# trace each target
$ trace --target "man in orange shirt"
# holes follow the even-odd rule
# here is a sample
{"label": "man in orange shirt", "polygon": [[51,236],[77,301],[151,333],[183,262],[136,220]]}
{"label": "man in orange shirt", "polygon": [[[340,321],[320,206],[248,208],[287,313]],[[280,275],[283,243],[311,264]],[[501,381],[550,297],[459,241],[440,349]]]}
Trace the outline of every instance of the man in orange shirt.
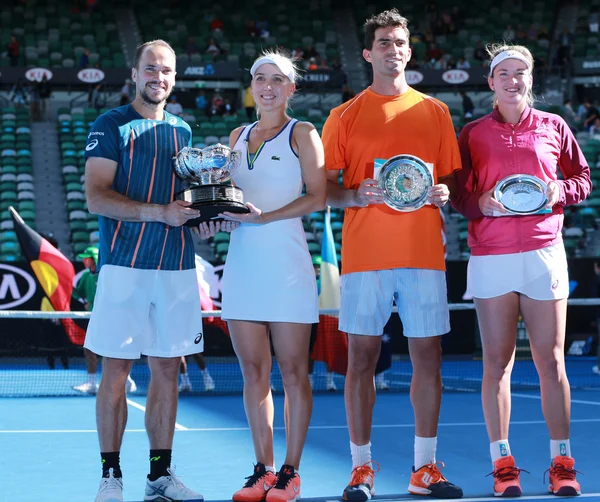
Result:
{"label": "man in orange shirt", "polygon": [[[451,117],[446,105],[409,87],[404,72],[411,55],[407,22],[394,8],[368,19],[365,24],[365,48],[362,55],[373,67],[373,84],[348,102],[332,110],[323,131],[328,180],[328,204],[345,209],[342,243],[342,293],[339,324],[341,330],[349,334],[349,360],[345,392],[347,416],[353,464],[351,480],[343,495],[345,500],[358,501],[369,500],[374,493],[374,473],[371,462],[370,435],[375,396],[374,373],[380,350],[383,329],[390,316],[395,300],[408,339],[413,371],[411,394],[416,426],[414,462],[409,488],[410,493],[441,498],[460,498],[463,490],[444,479],[436,464],[437,429],[441,399],[441,335],[450,331],[440,209],[448,201],[455,171],[460,169],[460,157]],[[428,197],[428,205],[411,212],[399,212],[385,205],[382,191],[374,177],[374,159],[386,159],[401,154],[410,154],[433,166],[433,184]],[[337,183],[341,170],[343,187]]]}

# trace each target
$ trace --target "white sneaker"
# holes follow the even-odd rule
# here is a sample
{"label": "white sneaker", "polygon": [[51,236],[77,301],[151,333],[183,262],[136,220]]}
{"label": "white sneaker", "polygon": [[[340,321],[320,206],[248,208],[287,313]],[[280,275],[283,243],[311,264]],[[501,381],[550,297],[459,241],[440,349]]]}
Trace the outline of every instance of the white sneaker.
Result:
{"label": "white sneaker", "polygon": [[180,393],[191,392],[193,389],[191,383],[192,382],[186,381],[182,382],[181,382],[178,388],[178,390]]}
{"label": "white sneaker", "polygon": [[113,470],[112,467],[109,471],[109,478],[102,478],[97,495],[94,502],[123,502],[123,484],[121,478],[115,478],[113,474]]}
{"label": "white sneaker", "polygon": [[131,377],[132,376],[128,375],[126,383],[126,392],[129,393],[133,393],[137,391],[137,386],[135,382]]}
{"label": "white sneaker", "polygon": [[327,378],[326,389],[328,391],[337,391],[337,387],[333,379],[334,378]]}
{"label": "white sneaker", "polygon": [[389,390],[389,383],[384,377],[382,373],[375,378],[376,389],[381,390]]}
{"label": "white sneaker", "polygon": [[596,374],[600,375],[600,366],[598,365],[596,365],[592,367],[592,372]]}
{"label": "white sneaker", "polygon": [[93,395],[97,394],[98,386],[98,384],[93,384],[89,382],[84,383],[77,386],[73,386],[72,388],[77,391],[84,393]]}
{"label": "white sneaker", "polygon": [[214,381],[212,377],[209,373],[204,373],[203,379],[204,381],[204,385],[205,391],[211,391],[215,390],[215,385]]}
{"label": "white sneaker", "polygon": [[312,390],[314,386],[314,379],[312,374],[309,374],[309,383]]}
{"label": "white sneaker", "polygon": [[175,474],[174,469],[167,469],[170,475],[161,477],[154,481],[147,480],[145,492],[144,501],[167,502],[204,502],[204,497],[200,494],[195,492],[185,487]]}

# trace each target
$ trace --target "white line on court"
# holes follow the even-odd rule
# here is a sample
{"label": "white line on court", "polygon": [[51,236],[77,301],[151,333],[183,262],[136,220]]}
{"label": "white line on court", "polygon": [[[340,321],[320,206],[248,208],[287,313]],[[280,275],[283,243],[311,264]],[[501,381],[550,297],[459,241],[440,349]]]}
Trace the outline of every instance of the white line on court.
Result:
{"label": "white line on court", "polygon": [[[392,502],[415,501],[417,497],[401,496],[400,497],[386,498],[381,498],[375,497],[373,502]],[[556,496],[549,494],[545,495],[520,496],[518,500],[555,500]],[[460,498],[461,502],[477,502],[498,501],[498,497],[468,497],[464,498]],[[600,497],[600,492],[596,493],[584,493],[576,498],[583,498]],[[340,499],[325,499],[324,502],[340,502]]]}
{"label": "white line on court", "polygon": [[[58,434],[62,433],[66,434],[85,433],[96,433],[96,429],[87,429],[81,430],[69,429],[61,430],[57,429],[41,430],[30,429],[28,430],[0,430],[0,434],[33,434],[37,433]],[[181,426],[181,432],[226,432],[249,431],[248,427],[199,428],[188,428]],[[451,427],[462,426],[466,427],[481,426],[485,426],[485,422],[463,422],[461,423],[440,423],[438,427]],[[320,426],[311,426],[309,430],[324,430],[347,429],[347,425],[324,425]],[[415,424],[380,424],[378,425],[373,425],[373,428],[413,428]],[[534,421],[513,421],[510,425],[542,425],[546,423],[543,419]],[[587,419],[574,419],[570,421],[573,423],[600,423],[600,418],[591,418]],[[146,433],[145,429],[125,429],[129,433]],[[285,430],[284,426],[275,426],[274,430]]]}
{"label": "white line on court", "polygon": [[[146,412],[146,408],[144,406],[129,399],[127,399],[127,403],[131,406],[140,410],[144,412],[145,413]],[[175,425],[175,430],[179,430],[184,431],[182,430],[187,430],[189,429],[177,423]]]}
{"label": "white line on court", "polygon": [[[591,405],[600,406],[600,402],[575,399],[571,399],[571,403],[580,404],[584,404]],[[534,399],[541,400],[541,396],[537,395],[521,394],[515,393],[510,394],[515,397],[518,397],[530,399]]]}

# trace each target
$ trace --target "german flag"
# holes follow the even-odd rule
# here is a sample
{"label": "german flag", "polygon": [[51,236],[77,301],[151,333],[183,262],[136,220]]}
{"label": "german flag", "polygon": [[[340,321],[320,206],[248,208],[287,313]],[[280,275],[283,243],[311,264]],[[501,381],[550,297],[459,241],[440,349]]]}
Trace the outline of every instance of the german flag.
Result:
{"label": "german flag", "polygon": [[[75,273],[74,266],[62,253],[39,234],[26,224],[19,214],[13,207],[9,207],[9,211],[13,220],[15,230],[24,256],[31,266],[39,285],[47,296],[42,302],[41,308],[45,310],[70,311],[72,290]],[[85,331],[71,319],[61,319],[67,334],[72,343],[78,345],[83,345],[85,338]]]}

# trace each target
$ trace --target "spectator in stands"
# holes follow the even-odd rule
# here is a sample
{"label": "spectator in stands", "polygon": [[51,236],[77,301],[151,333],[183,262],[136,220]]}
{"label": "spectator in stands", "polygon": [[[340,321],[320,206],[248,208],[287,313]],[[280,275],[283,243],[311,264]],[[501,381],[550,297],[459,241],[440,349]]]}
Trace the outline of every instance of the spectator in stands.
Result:
{"label": "spectator in stands", "polygon": [[192,55],[197,54],[199,53],[199,49],[195,41],[194,37],[189,36],[187,44],[186,47],[186,54],[188,55],[188,59],[191,59]]}
{"label": "spectator in stands", "polygon": [[145,500],[203,501],[202,496],[186,488],[171,468],[172,447],[177,407],[177,385],[180,356],[203,351],[202,320],[193,241],[190,229],[182,225],[201,214],[190,203],[173,199],[173,195],[182,189],[182,181],[173,175],[172,158],[181,147],[192,144],[191,128],[183,120],[166,112],[164,106],[175,84],[176,55],[170,45],[159,39],[138,46],[134,56],[132,78],[136,83],[136,97],[132,103],[109,111],[97,118],[91,127],[86,148],[86,192],[89,212],[100,215],[100,255],[98,289],[84,347],[104,357],[102,377],[96,401],[98,430],[102,463],[102,478],[95,502],[123,501],[123,484],[119,456],[127,419],[125,384],[134,360],[147,354],[151,374],[145,420],[150,443],[150,473],[146,479]]}
{"label": "spectator in stands", "polygon": [[465,91],[460,91],[459,93],[462,98],[463,114],[464,118],[469,119],[473,117],[474,107],[475,109],[473,102],[470,98]]}
{"label": "spectator in stands", "polygon": [[515,39],[520,42],[523,42],[527,40],[527,33],[522,23],[519,23],[515,31]]}
{"label": "spectator in stands", "polygon": [[590,137],[592,137],[598,140],[600,140],[600,117],[597,117],[589,128],[588,130]]}
{"label": "spectator in stands", "polygon": [[208,42],[205,48],[204,53],[212,55],[214,61],[222,52],[223,52],[220,46],[217,42],[215,38],[211,37]]}
{"label": "spectator in stands", "polygon": [[586,114],[583,123],[583,128],[587,129],[594,124],[596,118],[600,117],[600,112],[596,104],[592,104],[591,100],[589,98],[585,98],[583,104],[586,110]]}
{"label": "spectator in stands", "polygon": [[219,116],[223,115],[224,111],[224,102],[223,98],[220,94],[218,88],[213,95],[207,109],[209,113],[207,113],[209,117],[215,116]]}
{"label": "spectator in stands", "polygon": [[[351,479],[343,494],[345,500],[366,501],[374,494],[374,472],[371,460],[371,420],[376,397],[374,376],[380,352],[384,327],[389,319],[395,299],[408,341],[413,370],[411,392],[416,428],[414,463],[408,491],[415,494],[446,498],[462,497],[462,490],[445,479],[436,462],[437,428],[442,391],[440,367],[442,358],[441,335],[450,331],[443,244],[439,208],[448,202],[454,170],[460,169],[460,157],[450,113],[446,105],[411,88],[406,81],[405,68],[411,56],[407,21],[395,8],[374,16],[366,21],[363,56],[373,69],[373,84],[353,99],[331,110],[322,132],[328,180],[328,204],[345,209],[342,250],[342,283],[339,329],[348,333],[349,357],[345,393],[352,460]],[[384,205],[384,194],[374,177],[373,158],[387,159],[400,153],[414,155],[434,165],[436,185],[429,191],[428,200],[432,207],[401,213]],[[418,228],[419,239],[409,237]],[[341,173],[344,186],[337,183]]]}
{"label": "spectator in stands", "polygon": [[47,78],[45,73],[39,83],[39,91],[41,111],[40,110],[42,120],[48,120],[48,113],[49,105],[52,93],[51,85]]}
{"label": "spectator in stands", "polygon": [[183,108],[181,104],[177,102],[177,99],[175,95],[171,95],[168,103],[165,107],[166,111],[175,115],[180,116],[183,114]]}
{"label": "spectator in stands", "polygon": [[251,19],[246,21],[246,32],[248,36],[252,38],[259,37],[260,35],[260,31],[256,25],[256,22]]}
{"label": "spectator in stands", "polygon": [[205,93],[203,90],[199,90],[195,101],[196,109],[205,111],[208,103],[205,97]]}
{"label": "spectator in stands", "polygon": [[[309,343],[312,323],[318,322],[318,301],[316,280],[301,221],[303,215],[324,209],[326,194],[322,144],[317,131],[312,124],[291,119],[287,114],[288,100],[294,95],[297,72],[290,58],[276,52],[264,52],[250,68],[252,89],[259,113],[258,123],[237,128],[230,133],[230,147],[241,150],[246,166],[234,173],[233,180],[244,192],[251,213],[237,215],[224,212],[226,219],[242,223],[232,234],[222,281],[222,316],[228,323],[233,345],[241,366],[244,379],[244,404],[254,444],[257,463],[253,473],[242,488],[232,496],[235,502],[261,501],[274,502],[296,500],[301,497],[301,485],[298,471],[312,410],[312,395],[308,375]],[[272,342],[283,380],[286,399],[286,455],[283,466],[276,471],[274,463],[273,438],[273,404],[269,380],[272,362],[269,338]],[[303,184],[306,194],[301,195]]]}
{"label": "spectator in stands", "polygon": [[443,55],[443,53],[436,43],[431,43],[426,53],[427,58],[431,63],[432,59],[433,61],[437,61],[441,59]]}
{"label": "spectator in stands", "polygon": [[293,48],[291,55],[294,60],[298,60],[303,59],[304,55],[304,53],[301,47],[299,46],[297,46],[294,50]]}
{"label": "spectator in stands", "polygon": [[332,70],[336,71],[340,71],[342,70],[342,66],[338,58],[336,57],[332,59],[331,62],[330,66]]}
{"label": "spectator in stands", "polygon": [[[97,290],[98,274],[99,271],[97,267],[99,250],[97,246],[90,246],[83,252],[76,256],[82,259],[85,269],[79,278],[73,289],[72,295],[74,299],[83,303],[86,311],[92,312]],[[83,350],[88,378],[84,383],[73,387],[74,390],[88,394],[96,394],[98,387],[96,380],[98,358],[96,354],[84,347]],[[126,385],[126,392],[135,392],[137,387],[133,379],[128,374]]]}
{"label": "spectator in stands", "polygon": [[506,42],[510,42],[514,41],[516,35],[515,32],[510,24],[508,24],[502,35],[502,37]]}
{"label": "spectator in stands", "polygon": [[308,60],[306,68],[307,71],[316,71],[318,68],[317,62],[317,58],[313,57]]}
{"label": "spectator in stands", "polygon": [[460,57],[457,62],[456,64],[456,68],[459,69],[470,69],[471,66],[470,65],[469,61],[464,58],[465,57]]}
{"label": "spectator in stands", "polygon": [[270,34],[268,21],[264,18],[260,18],[256,23],[256,28],[257,28],[259,32],[259,36],[264,39],[269,38]]}
{"label": "spectator in stands", "polygon": [[248,122],[253,122],[254,118],[256,103],[253,96],[251,84],[244,91],[243,103],[245,111],[247,116]]}
{"label": "spectator in stands", "polygon": [[30,113],[32,121],[40,121],[40,116],[41,106],[40,102],[39,81],[35,81],[30,84],[28,88],[29,93],[28,102],[29,100]]}
{"label": "spectator in stands", "polygon": [[[550,434],[549,490],[554,494],[564,496],[580,494],[569,441],[570,417],[570,389],[565,369],[564,350],[569,281],[566,256],[561,234],[563,207],[582,202],[592,189],[589,167],[570,129],[560,116],[532,109],[533,57],[527,47],[499,45],[489,47],[491,62],[488,83],[495,94],[493,113],[464,126],[459,141],[463,168],[458,175],[457,193],[452,202],[453,207],[470,220],[468,242],[471,249],[467,279],[467,291],[474,298],[483,347],[483,366],[482,399],[493,465],[494,491],[495,496],[520,496],[519,470],[512,455],[508,439],[510,416],[510,379],[515,358],[516,328],[520,312],[526,324],[534,362],[540,379],[543,412]],[[538,177],[546,183],[547,208],[552,212],[523,217],[510,216],[502,203],[494,198],[494,190],[498,182],[513,171],[506,167],[515,158],[519,159],[519,173]],[[514,130],[519,130],[520,141],[516,144],[510,139]]]}
{"label": "spectator in stands", "polygon": [[481,40],[478,40],[476,43],[474,52],[473,53],[473,59],[477,60],[482,62],[486,60],[487,56],[487,53],[485,49]]}
{"label": "spectator in stands", "polygon": [[212,18],[208,24],[210,31],[218,32],[222,32],[225,27],[225,25],[221,19],[216,14],[212,14]]}
{"label": "spectator in stands", "polygon": [[95,85],[90,97],[90,106],[96,109],[97,114],[100,114],[101,109],[106,106],[106,94],[104,90],[102,82]]}
{"label": "spectator in stands", "polygon": [[12,88],[9,95],[9,99],[17,109],[28,104],[29,100],[28,93],[28,89],[26,85],[22,79],[18,79],[14,86]]}
{"label": "spectator in stands", "polygon": [[566,99],[563,105],[563,116],[568,124],[573,130],[577,131],[579,128],[582,122],[579,116],[577,115],[572,106],[572,99]]}
{"label": "spectator in stands", "polygon": [[588,20],[588,25],[590,33],[598,33],[599,31],[599,24],[600,16],[597,9],[593,8],[589,15]]}
{"label": "spectator in stands", "polygon": [[342,89],[342,103],[344,103],[348,101],[353,98],[356,94],[348,83],[346,83]]}
{"label": "spectator in stands", "polygon": [[90,50],[87,48],[85,48],[83,53],[81,54],[79,62],[79,67],[83,69],[84,68],[88,68],[89,66],[89,62]]}
{"label": "spectator in stands", "polygon": [[7,46],[7,52],[10,62],[10,67],[14,67],[18,66],[19,61],[20,45],[15,35],[11,35],[10,40]]}
{"label": "spectator in stands", "polygon": [[305,61],[310,61],[311,58],[315,58],[315,60],[319,58],[320,56],[313,45],[311,43],[303,53],[303,57]]}
{"label": "spectator in stands", "polygon": [[130,102],[130,97],[132,86],[132,82],[130,79],[126,79],[122,88],[121,87],[120,96],[120,106],[124,106]]}
{"label": "spectator in stands", "polygon": [[535,24],[536,23],[532,23],[529,28],[527,32],[527,38],[531,41],[535,41],[537,40],[538,32],[539,32]]}

